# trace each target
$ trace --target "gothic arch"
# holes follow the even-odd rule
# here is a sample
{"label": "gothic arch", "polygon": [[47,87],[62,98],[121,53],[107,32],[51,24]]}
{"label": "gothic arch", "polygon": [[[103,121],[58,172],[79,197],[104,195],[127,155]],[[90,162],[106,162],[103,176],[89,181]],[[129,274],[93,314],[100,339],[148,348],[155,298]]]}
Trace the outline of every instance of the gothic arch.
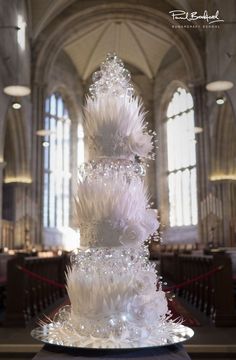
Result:
{"label": "gothic arch", "polygon": [[159,110],[162,115],[166,112],[168,105],[170,101],[175,90],[179,87],[183,88],[186,90],[191,92],[190,90],[184,82],[180,80],[173,80],[167,85],[164,91],[160,101],[160,106]]}

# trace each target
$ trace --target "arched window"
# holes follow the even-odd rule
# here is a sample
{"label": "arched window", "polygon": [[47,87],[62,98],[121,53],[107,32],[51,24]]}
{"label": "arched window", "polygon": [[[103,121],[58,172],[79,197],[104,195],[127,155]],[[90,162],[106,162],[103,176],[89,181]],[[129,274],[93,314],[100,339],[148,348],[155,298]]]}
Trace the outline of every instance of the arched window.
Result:
{"label": "arched window", "polygon": [[168,178],[169,200],[169,223],[171,227],[178,226],[194,225],[197,224],[197,202],[196,179],[196,159],[194,123],[194,117],[193,100],[191,94],[183,88],[179,87],[174,93],[167,109],[167,120],[166,124],[167,128],[167,140],[168,162]]}
{"label": "arched window", "polygon": [[44,128],[50,132],[49,136],[45,136],[44,147],[44,226],[56,228],[69,226],[69,206],[70,184],[71,173],[70,172],[70,127],[71,123],[65,103],[61,96],[58,94],[53,94],[46,99],[45,108],[45,119]]}

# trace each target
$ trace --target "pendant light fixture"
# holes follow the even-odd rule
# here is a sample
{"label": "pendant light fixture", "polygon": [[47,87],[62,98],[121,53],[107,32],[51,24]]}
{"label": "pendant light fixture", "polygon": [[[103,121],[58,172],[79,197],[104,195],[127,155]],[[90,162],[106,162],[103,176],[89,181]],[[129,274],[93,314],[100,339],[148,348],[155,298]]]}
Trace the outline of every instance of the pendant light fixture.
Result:
{"label": "pendant light fixture", "polygon": [[[232,81],[229,81],[225,79],[224,79],[219,78],[206,84],[206,89],[211,92],[222,92],[227,91],[233,88],[234,84]],[[217,64],[216,65],[216,70],[219,77],[220,71],[220,32],[217,32],[218,36],[218,38],[216,42],[218,43],[216,60]]]}
{"label": "pendant light fixture", "polygon": [[21,97],[29,95],[31,92],[30,88],[28,86],[18,85],[11,85],[4,87],[4,89],[3,90],[6,95],[17,97]]}
{"label": "pendant light fixture", "polygon": [[50,144],[49,137],[56,134],[55,131],[48,129],[40,129],[36,131],[36,135],[44,138],[42,142],[42,146],[45,147],[45,148],[50,146]]}
{"label": "pendant light fixture", "polygon": [[43,137],[50,136],[55,134],[55,131],[47,129],[41,129],[36,131],[36,135]]}
{"label": "pendant light fixture", "polygon": [[233,82],[224,80],[219,80],[211,82],[206,85],[206,89],[211,92],[216,92],[227,91],[233,88],[234,85]]}
{"label": "pendant light fixture", "polygon": [[21,109],[21,105],[20,101],[16,100],[14,100],[11,105],[14,110],[18,110]]}
{"label": "pendant light fixture", "polygon": [[201,127],[195,126],[194,128],[194,132],[195,134],[199,134],[203,132],[203,128]]}
{"label": "pendant light fixture", "polygon": [[[13,29],[16,33],[16,42],[17,46],[16,53],[16,65],[17,67],[15,72],[16,76],[16,77],[13,84],[7,84],[3,89],[3,91],[6,95],[11,96],[17,98],[29,95],[31,91],[30,87],[25,84],[20,84],[18,79],[19,73],[19,47],[20,45],[23,51],[25,47],[25,30],[26,24],[21,15],[17,15],[17,26],[0,26],[0,29],[4,30],[5,29]],[[19,102],[19,100],[16,101]]]}

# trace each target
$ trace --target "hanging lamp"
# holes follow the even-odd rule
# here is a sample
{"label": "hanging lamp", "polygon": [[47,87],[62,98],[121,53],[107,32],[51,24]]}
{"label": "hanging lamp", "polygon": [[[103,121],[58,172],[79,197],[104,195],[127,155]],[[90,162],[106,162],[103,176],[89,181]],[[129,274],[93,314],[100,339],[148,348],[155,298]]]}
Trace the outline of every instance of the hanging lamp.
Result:
{"label": "hanging lamp", "polygon": [[[24,84],[19,84],[18,78],[15,78],[15,83],[6,85],[3,89],[3,91],[6,95],[16,97],[21,97],[29,95],[31,91],[30,87]],[[0,29],[12,29],[16,31],[17,35],[17,46],[16,59],[17,67],[16,72],[17,76],[19,75],[19,71],[18,67],[19,61],[19,32],[25,28],[26,24],[25,21],[24,23],[21,16],[18,18],[22,20],[21,21],[20,23],[18,19],[18,25],[16,26],[0,26]],[[22,38],[25,36],[23,33]]]}
{"label": "hanging lamp", "polygon": [[[227,91],[233,88],[234,84],[232,81],[227,81],[229,80],[219,78],[206,84],[206,89],[211,92],[222,92]],[[217,41],[218,45],[217,50],[217,74],[220,74],[220,53],[219,49],[220,43],[220,34],[218,31],[218,37]]]}

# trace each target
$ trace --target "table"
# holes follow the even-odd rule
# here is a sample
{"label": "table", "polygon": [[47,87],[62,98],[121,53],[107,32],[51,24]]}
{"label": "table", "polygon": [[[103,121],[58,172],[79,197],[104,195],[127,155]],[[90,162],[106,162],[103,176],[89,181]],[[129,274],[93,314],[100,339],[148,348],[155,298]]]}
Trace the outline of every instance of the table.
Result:
{"label": "table", "polygon": [[191,360],[189,356],[181,344],[174,345],[161,347],[143,349],[133,350],[119,350],[119,349],[110,351],[102,350],[97,350],[93,349],[89,350],[83,349],[71,349],[58,347],[51,345],[45,345],[41,351],[32,359],[35,360],[71,360],[74,358],[78,358],[81,360],[87,360],[92,358],[96,359],[117,360],[135,359],[146,360],[187,360]]}

